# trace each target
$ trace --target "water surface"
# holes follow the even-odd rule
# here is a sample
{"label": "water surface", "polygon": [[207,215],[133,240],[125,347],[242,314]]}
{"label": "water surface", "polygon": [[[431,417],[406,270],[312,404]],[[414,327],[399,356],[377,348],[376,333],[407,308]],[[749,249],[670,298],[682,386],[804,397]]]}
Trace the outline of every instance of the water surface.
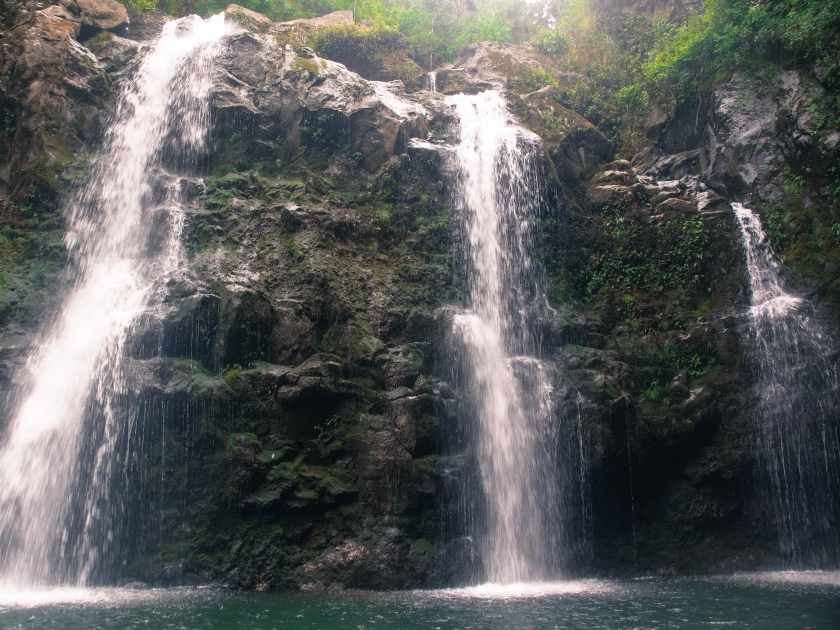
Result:
{"label": "water surface", "polygon": [[71,589],[24,593],[0,592],[0,628],[123,629],[222,629],[267,630],[285,628],[316,629],[390,629],[413,630],[523,629],[716,628],[840,628],[840,572],[802,572],[753,574],[716,578],[660,578],[636,580],[589,580],[541,585],[483,586],[466,589],[385,593],[352,591],[332,592],[238,593],[209,589],[126,590],[122,589]]}

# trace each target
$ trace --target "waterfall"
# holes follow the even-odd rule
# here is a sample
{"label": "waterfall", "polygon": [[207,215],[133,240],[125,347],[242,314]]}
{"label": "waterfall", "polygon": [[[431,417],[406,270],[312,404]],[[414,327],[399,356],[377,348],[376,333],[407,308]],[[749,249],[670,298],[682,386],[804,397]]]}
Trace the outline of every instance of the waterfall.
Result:
{"label": "waterfall", "polygon": [[464,237],[467,307],[453,318],[456,333],[462,342],[467,383],[476,416],[474,432],[481,488],[484,496],[479,544],[488,581],[496,583],[512,583],[557,578],[564,543],[563,488],[558,470],[557,444],[561,430],[560,415],[554,404],[555,369],[539,359],[539,339],[532,331],[548,310],[538,267],[530,258],[533,247],[532,224],[544,202],[541,175],[542,147],[537,137],[513,123],[501,93],[488,91],[475,95],[458,95],[445,98],[459,119],[459,143],[451,150],[456,175],[457,201]]}
{"label": "waterfall", "polygon": [[829,565],[838,561],[838,528],[840,524],[840,469],[838,465],[838,410],[840,406],[840,375],[837,368],[838,350],[820,322],[810,301],[786,291],[780,276],[779,264],[767,242],[759,218],[742,204],[734,203],[733,207],[741,230],[750,280],[751,302],[748,318],[751,363],[753,367],[754,397],[761,456],[769,499],[778,526],[780,550],[786,561],[794,568],[810,568]]}
{"label": "waterfall", "polygon": [[[180,234],[183,218],[178,196],[178,179],[163,172],[164,161],[189,164],[204,143],[209,121],[209,93],[212,83],[212,63],[221,37],[231,31],[221,14],[204,21],[195,15],[168,23],[121,90],[115,114],[106,134],[103,150],[91,168],[87,182],[66,209],[69,292],[61,310],[40,337],[27,361],[28,377],[16,385],[13,401],[14,414],[0,452],[0,577],[8,586],[23,587],[60,583],[85,584],[102,549],[112,537],[100,503],[107,490],[117,432],[114,398],[126,388],[121,376],[121,363],[130,326],[140,313],[162,301],[165,281],[177,269],[180,259]],[[82,513],[80,532],[69,527],[75,499]],[[165,237],[155,234],[162,222]]]}

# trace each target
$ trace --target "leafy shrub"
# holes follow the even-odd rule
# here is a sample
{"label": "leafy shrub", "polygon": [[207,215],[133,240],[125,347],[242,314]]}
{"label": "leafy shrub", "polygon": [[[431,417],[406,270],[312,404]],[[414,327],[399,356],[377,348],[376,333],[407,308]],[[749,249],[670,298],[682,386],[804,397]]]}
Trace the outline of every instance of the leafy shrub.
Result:
{"label": "leafy shrub", "polygon": [[649,91],[668,107],[684,102],[694,102],[707,96],[717,81],[727,76],[733,68],[777,61],[789,63],[799,60],[821,65],[824,84],[835,86],[840,77],[840,0],[768,0],[758,3],[747,0],[707,0],[702,13],[697,13],[677,27],[670,27],[656,43],[643,70]]}
{"label": "leafy shrub", "polygon": [[125,5],[139,10],[150,9],[154,8],[160,3],[156,0],[117,0],[121,3]]}
{"label": "leafy shrub", "polygon": [[548,29],[541,29],[536,35],[533,41],[534,44],[540,52],[553,57],[560,57],[568,53],[570,45],[570,40],[568,36],[556,29],[552,30]]}

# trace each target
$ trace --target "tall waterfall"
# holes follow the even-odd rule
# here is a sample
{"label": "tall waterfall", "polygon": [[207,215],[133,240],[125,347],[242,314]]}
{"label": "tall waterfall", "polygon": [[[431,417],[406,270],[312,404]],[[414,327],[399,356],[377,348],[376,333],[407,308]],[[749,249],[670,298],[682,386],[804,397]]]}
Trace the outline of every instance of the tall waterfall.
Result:
{"label": "tall waterfall", "polygon": [[[123,87],[103,148],[85,184],[65,212],[68,227],[66,243],[70,255],[69,278],[71,288],[62,309],[42,335],[28,360],[28,380],[16,386],[14,415],[0,452],[0,574],[5,584],[20,587],[64,582],[84,584],[111,534],[99,506],[111,473],[112,451],[118,430],[113,407],[114,397],[126,388],[121,377],[121,362],[130,325],[142,311],[161,301],[165,280],[177,269],[180,257],[180,234],[183,218],[178,197],[177,178],[167,178],[162,169],[164,160],[187,165],[203,144],[209,123],[208,97],[212,79],[212,60],[229,28],[221,14],[205,21],[193,16],[170,22]],[[73,499],[83,512],[80,533],[69,530]],[[163,223],[163,238],[154,232]]]}
{"label": "tall waterfall", "polygon": [[748,318],[758,435],[770,499],[778,524],[780,551],[793,568],[810,568],[829,565],[838,561],[838,529],[840,525],[840,468],[838,460],[838,411],[840,407],[840,375],[838,371],[838,350],[819,321],[810,302],[787,291],[780,278],[778,261],[768,245],[759,218],[750,210],[735,202],[733,206],[742,234],[751,286],[751,305]]}
{"label": "tall waterfall", "polygon": [[533,222],[543,201],[540,172],[541,146],[537,137],[513,123],[501,93],[489,91],[478,94],[446,97],[459,119],[460,140],[453,152],[457,182],[457,198],[464,237],[467,296],[466,309],[455,317],[455,328],[463,344],[467,385],[473,399],[479,475],[484,497],[479,544],[488,581],[498,584],[557,578],[564,536],[562,485],[558,476],[557,447],[561,424],[553,404],[554,370],[539,359],[539,339],[533,334],[535,323],[548,311],[538,266],[531,261]]}

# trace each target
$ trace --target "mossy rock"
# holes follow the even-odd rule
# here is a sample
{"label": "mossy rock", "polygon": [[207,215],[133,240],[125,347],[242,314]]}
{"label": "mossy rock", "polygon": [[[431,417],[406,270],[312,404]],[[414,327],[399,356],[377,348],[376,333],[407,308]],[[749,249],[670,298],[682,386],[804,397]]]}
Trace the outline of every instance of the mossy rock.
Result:
{"label": "mossy rock", "polygon": [[259,33],[268,32],[272,26],[272,20],[261,14],[241,6],[234,4],[230,4],[224,11],[227,19],[250,31]]}
{"label": "mossy rock", "polygon": [[326,58],[342,63],[350,70],[369,80],[382,81],[401,80],[409,92],[425,88],[425,72],[409,56],[409,39],[400,31],[382,27],[364,27],[356,25],[343,25],[325,28],[319,31],[314,39],[313,45],[318,54]]}

